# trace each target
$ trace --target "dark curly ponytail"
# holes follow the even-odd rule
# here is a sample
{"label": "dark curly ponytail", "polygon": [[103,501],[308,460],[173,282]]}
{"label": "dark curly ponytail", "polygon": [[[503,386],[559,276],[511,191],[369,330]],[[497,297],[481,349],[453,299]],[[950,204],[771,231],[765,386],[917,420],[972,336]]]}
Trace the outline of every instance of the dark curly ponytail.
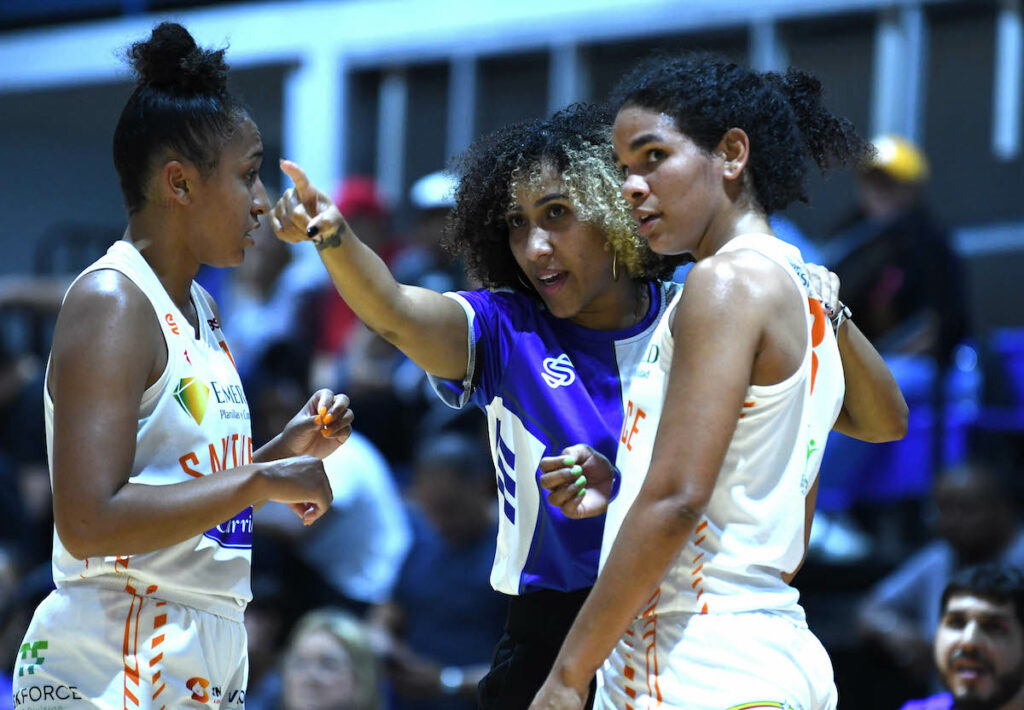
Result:
{"label": "dark curly ponytail", "polygon": [[624,77],[613,92],[612,103],[616,108],[635,106],[659,111],[673,117],[677,128],[707,152],[713,150],[728,129],[744,129],[750,140],[751,151],[748,167],[755,199],[767,215],[796,201],[807,201],[804,184],[809,158],[822,170],[846,163],[863,161],[871,152],[870,144],[858,135],[849,120],[834,115],[823,105],[821,82],[805,72],[791,68],[785,74],[757,72],[707,53],[690,53],[673,57],[657,56],[646,60]]}
{"label": "dark curly ponytail", "polygon": [[199,47],[188,31],[179,24],[165,22],[157,26],[148,40],[133,44],[125,54],[137,77],[137,83],[122,112],[114,134],[113,155],[128,212],[133,214],[144,205],[146,184],[154,155],[168,149],[194,164],[206,175],[216,167],[221,147],[233,134],[240,118],[248,115],[246,109],[229,94],[227,87],[228,67],[224,59],[224,50],[206,50]]}

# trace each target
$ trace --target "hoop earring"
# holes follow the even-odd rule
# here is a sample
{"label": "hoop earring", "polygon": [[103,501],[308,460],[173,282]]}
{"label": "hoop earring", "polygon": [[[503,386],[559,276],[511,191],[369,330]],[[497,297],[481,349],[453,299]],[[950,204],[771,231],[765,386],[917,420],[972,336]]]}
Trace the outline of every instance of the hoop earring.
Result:
{"label": "hoop earring", "polygon": [[523,279],[522,273],[517,273],[517,277],[520,282],[525,288],[528,292],[534,290],[528,282]]}
{"label": "hoop earring", "polygon": [[612,266],[613,280],[618,282],[617,265],[617,253],[613,251],[613,261]]}

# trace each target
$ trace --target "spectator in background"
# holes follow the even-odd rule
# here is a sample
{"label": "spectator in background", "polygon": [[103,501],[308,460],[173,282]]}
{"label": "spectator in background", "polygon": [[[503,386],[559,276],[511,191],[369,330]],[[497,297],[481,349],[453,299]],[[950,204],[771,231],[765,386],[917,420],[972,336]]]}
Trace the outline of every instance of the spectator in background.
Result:
{"label": "spectator in background", "polygon": [[1024,576],[1018,568],[996,565],[984,565],[963,569],[955,575],[942,593],[940,622],[934,641],[934,659],[947,692],[922,700],[909,701],[901,710],[1024,710]]}
{"label": "spectator in background", "polygon": [[473,710],[476,706],[477,684],[488,670],[495,641],[500,635],[508,602],[490,587],[488,580],[494,556],[497,528],[493,501],[495,484],[485,440],[451,432],[422,439],[416,455],[409,511],[414,540],[389,603],[377,609],[375,617],[394,637],[386,669],[397,697],[392,706],[394,710]]}
{"label": "spectator in background", "polygon": [[[419,178],[410,189],[409,200],[414,210],[413,240],[410,245],[393,264],[395,277],[400,282],[423,287],[442,293],[467,287],[463,267],[460,261],[453,261],[441,246],[441,238],[449,215],[455,204],[455,194],[458,184],[456,177],[447,171],[437,171]],[[355,233],[359,234],[355,226],[350,224]],[[339,204],[340,211],[347,215]]]}
{"label": "spectator in background", "polygon": [[[315,303],[317,325],[311,377],[316,381],[334,382],[345,375],[339,373],[339,357],[343,357],[353,341],[360,344],[363,331],[357,318],[329,281],[321,280]],[[391,233],[391,212],[375,180],[370,176],[354,175],[345,178],[339,186],[334,197],[336,204],[345,206],[353,216],[351,221],[368,234],[364,241],[387,263],[391,264],[404,247]]]}
{"label": "spectator in background", "polygon": [[858,619],[862,631],[870,641],[881,645],[906,673],[906,681],[921,687],[928,683],[936,685],[931,659],[931,644],[941,612],[942,591],[956,570],[966,566],[989,562],[1024,566],[1024,532],[1016,523],[1012,496],[996,475],[980,465],[972,464],[947,470],[937,478],[934,487],[935,523],[940,538],[920,550],[876,586],[863,604]]}
{"label": "spectator in background", "polygon": [[[281,564],[294,572],[284,577],[288,596],[301,601],[303,611],[320,605],[343,606],[361,615],[370,606],[387,600],[409,545],[410,531],[401,507],[401,498],[392,476],[388,462],[365,436],[354,430],[338,456],[324,458],[324,468],[331,482],[333,498],[329,511],[316,526],[304,526],[297,518],[294,523],[276,506],[265,506],[255,513],[255,528],[257,536],[270,536],[276,539]],[[303,394],[302,384],[285,373],[269,382],[265,389],[256,393],[253,404],[255,431],[270,431]],[[312,584],[308,576],[312,573],[316,580]]]}
{"label": "spectator in background", "polygon": [[[395,431],[415,431],[422,419],[430,417],[447,417],[446,409],[431,392],[424,373],[419,367],[375,331],[357,324],[352,331],[342,365],[342,379],[352,396],[360,401],[360,429],[396,468],[400,480],[404,481],[412,458],[414,437],[394,436]],[[418,179],[410,189],[409,200],[415,211],[412,241],[389,261],[372,243],[368,243],[382,258],[400,282],[441,292],[463,289],[466,283],[462,263],[448,255],[440,245],[445,222],[454,204],[454,191],[458,181],[449,173],[438,171]],[[347,220],[349,214],[339,205]],[[341,302],[335,290],[333,298]],[[358,227],[349,222],[353,231]]]}
{"label": "spectator in background", "polygon": [[844,298],[867,337],[881,352],[930,355],[942,366],[948,363],[953,349],[967,333],[963,278],[946,229],[938,223],[924,202],[930,173],[927,159],[917,146],[905,138],[886,134],[873,140],[877,153],[859,177],[859,212],[849,227],[835,236],[830,244],[829,262],[842,281]]}
{"label": "spectator in background", "polygon": [[320,609],[311,612],[301,618],[293,629],[283,658],[282,671],[282,695],[277,706],[277,710],[378,710],[384,706],[380,685],[380,675],[370,636],[364,624],[348,612],[335,609]]}

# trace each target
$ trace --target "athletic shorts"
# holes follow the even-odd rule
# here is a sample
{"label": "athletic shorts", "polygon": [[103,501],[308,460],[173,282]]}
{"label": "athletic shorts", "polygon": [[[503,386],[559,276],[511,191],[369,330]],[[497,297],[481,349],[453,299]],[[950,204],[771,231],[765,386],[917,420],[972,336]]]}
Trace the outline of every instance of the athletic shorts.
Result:
{"label": "athletic shorts", "polygon": [[13,680],[13,705],[16,710],[77,710],[81,708],[100,708],[104,710],[156,710],[175,708],[243,710],[248,667],[246,634],[244,624],[189,607],[148,597],[145,590],[132,590],[130,581],[124,592],[85,584],[71,585],[53,592],[38,606],[17,656]]}
{"label": "athletic shorts", "polygon": [[595,710],[647,710],[653,708],[700,710],[835,710],[838,700],[831,663],[824,648],[804,623],[783,616],[760,612],[728,614],[655,614],[633,622],[599,672]]}

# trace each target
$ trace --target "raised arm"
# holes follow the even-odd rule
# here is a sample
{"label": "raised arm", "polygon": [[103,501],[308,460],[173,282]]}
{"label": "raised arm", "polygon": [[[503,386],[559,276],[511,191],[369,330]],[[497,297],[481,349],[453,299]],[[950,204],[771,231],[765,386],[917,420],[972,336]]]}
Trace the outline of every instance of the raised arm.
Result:
{"label": "raised arm", "polygon": [[[836,336],[843,365],[846,389],[842,410],[834,426],[835,431],[868,442],[881,442],[901,439],[907,432],[908,407],[896,381],[881,356],[851,319],[841,319]],[[812,290],[819,294],[830,316],[834,318],[839,298],[840,281],[837,275],[818,265],[807,264],[807,269],[812,285]]]}
{"label": "raised arm", "polygon": [[295,187],[285,192],[272,213],[271,223],[279,238],[292,243],[314,240],[320,256],[340,295],[364,323],[394,345],[428,373],[448,379],[464,379],[468,365],[468,321],[460,305],[435,291],[398,283],[381,258],[352,232],[343,216],[330,199],[312,185],[298,165],[282,160],[281,168],[295,182]]}
{"label": "raised arm", "polygon": [[[204,532],[250,506],[270,499],[288,503],[313,503],[314,509],[300,508],[307,523],[317,519],[330,505],[331,493],[321,460],[312,456],[291,457],[267,463],[249,464],[175,484],[156,486],[129,482],[134,466],[139,409],[143,394],[167,366],[167,349],[149,300],[127,278],[113,271],[101,271],[85,276],[71,290],[60,313],[55,330],[49,377],[54,408],[53,481],[55,524],[64,546],[76,557],[137,554],[166,547]],[[347,436],[347,418],[343,407],[335,408],[329,435]],[[312,417],[292,422],[300,429],[319,430]],[[289,448],[276,438],[274,447],[278,456]],[[289,436],[294,443],[298,431]]]}

